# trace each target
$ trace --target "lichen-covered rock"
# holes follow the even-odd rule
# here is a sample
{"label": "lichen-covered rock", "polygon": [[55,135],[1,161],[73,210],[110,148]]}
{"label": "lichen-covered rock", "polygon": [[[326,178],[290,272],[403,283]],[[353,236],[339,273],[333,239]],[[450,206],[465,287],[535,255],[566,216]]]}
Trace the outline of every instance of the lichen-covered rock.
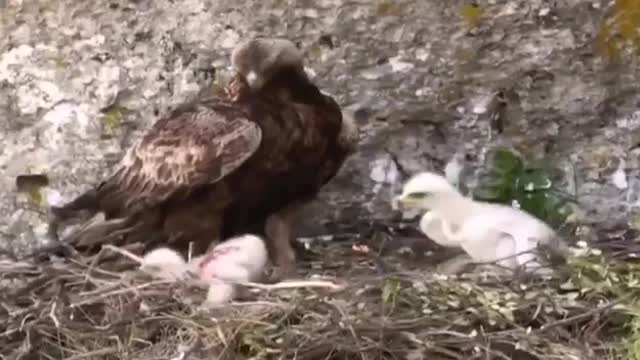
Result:
{"label": "lichen-covered rock", "polygon": [[[282,36],[298,41],[307,54],[307,69],[324,91],[335,95],[342,105],[355,111],[363,132],[361,148],[323,193],[322,198],[307,209],[305,233],[329,232],[334,221],[347,224],[371,218],[387,219],[392,216],[390,199],[403,175],[425,169],[443,170],[450,160],[466,159],[467,174],[477,166],[486,147],[493,144],[510,143],[535,154],[549,153],[572,164],[580,181],[577,185],[581,201],[593,221],[621,219],[639,206],[638,139],[640,124],[638,85],[634,68],[626,67],[607,72],[601,60],[592,53],[593,41],[606,7],[601,1],[479,1],[480,11],[467,11],[462,3],[430,0],[355,2],[343,0],[301,1],[277,0],[230,2],[210,0],[68,1],[64,2],[7,0],[1,10],[0,63],[0,164],[0,203],[2,246],[22,248],[43,237],[44,207],[53,189],[67,199],[96,183],[140,132],[174,106],[216,86],[228,75],[229,52],[240,39],[257,35]],[[17,194],[15,177],[26,174],[47,174],[50,189]],[[503,133],[488,131],[498,113]],[[495,101],[497,93],[504,95],[500,103]]]}

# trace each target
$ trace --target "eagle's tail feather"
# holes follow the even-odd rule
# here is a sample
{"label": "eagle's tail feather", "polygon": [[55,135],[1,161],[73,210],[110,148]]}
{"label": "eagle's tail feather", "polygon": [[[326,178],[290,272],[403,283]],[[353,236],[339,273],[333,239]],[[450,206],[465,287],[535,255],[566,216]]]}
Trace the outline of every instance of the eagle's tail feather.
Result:
{"label": "eagle's tail feather", "polygon": [[116,245],[118,244],[118,240],[136,225],[130,224],[129,218],[116,218],[118,219],[102,220],[93,220],[65,239],[65,243],[71,244],[75,247],[84,248],[91,248],[109,243]]}
{"label": "eagle's tail feather", "polygon": [[95,215],[98,211],[98,205],[99,205],[95,189],[91,189],[80,195],[68,203],[60,207],[52,206],[51,209],[52,214],[61,221],[66,220],[74,216],[79,212],[86,210],[90,212],[90,215]]}
{"label": "eagle's tail feather", "polygon": [[117,218],[105,220],[96,218],[92,220],[64,240],[65,243],[83,252],[90,253],[94,253],[100,250],[103,245],[108,244],[116,246],[122,246],[134,244],[140,244],[145,247],[158,240],[162,241],[163,235],[161,229],[159,229],[151,222],[145,221],[151,219],[141,219],[136,216],[130,216],[122,218]]}
{"label": "eagle's tail feather", "polygon": [[[49,234],[50,240],[54,243],[52,246],[45,248],[42,252],[55,253],[60,252],[65,256],[70,256],[77,253],[78,249],[92,249],[103,244],[110,243],[116,243],[119,238],[130,230],[130,227],[128,219],[99,220],[94,217],[89,222],[73,233],[64,239],[60,239],[57,232],[59,224],[58,219],[52,219],[49,226]],[[41,251],[37,251],[36,254],[40,253]]]}
{"label": "eagle's tail feather", "polygon": [[57,242],[58,247],[66,248],[71,248],[74,252],[79,251],[85,254],[95,254],[106,244],[117,246],[123,246],[132,244],[136,245],[142,245],[144,250],[148,247],[166,240],[161,224],[161,213],[154,211],[149,211],[143,214],[139,213],[122,217],[106,219],[95,216],[63,239],[59,239],[57,236],[51,239]]}
{"label": "eagle's tail feather", "polygon": [[80,195],[68,203],[62,206],[51,206],[49,210],[49,226],[48,233],[50,240],[59,244],[60,244],[58,229],[61,223],[76,216],[83,211],[88,211],[90,216],[95,215],[98,211],[98,201],[95,189],[91,189]]}
{"label": "eagle's tail feather", "polygon": [[[121,178],[115,175],[110,178],[99,185],[96,189],[96,199],[98,208],[104,212],[106,218],[119,217],[123,215],[123,211],[127,203],[127,192],[122,188],[126,188],[122,182]],[[133,212],[133,209],[126,209],[130,212]]]}

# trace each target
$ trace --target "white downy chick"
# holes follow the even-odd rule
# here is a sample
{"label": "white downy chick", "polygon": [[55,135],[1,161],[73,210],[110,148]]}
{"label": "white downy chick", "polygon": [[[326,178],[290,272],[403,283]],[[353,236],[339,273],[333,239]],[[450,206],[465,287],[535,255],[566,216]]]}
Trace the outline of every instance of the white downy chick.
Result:
{"label": "white downy chick", "polygon": [[[458,214],[459,220],[463,219],[471,214],[468,206],[457,198],[455,202],[441,204],[445,206],[436,206],[429,208],[420,205],[420,201],[423,196],[425,184],[428,184],[432,193],[459,194],[458,190],[442,176],[428,172],[424,172],[417,175],[408,180],[403,187],[402,194],[394,199],[394,203],[401,206],[406,209],[411,208],[416,208],[427,211],[421,218],[419,225],[420,230],[431,239],[438,244],[442,246],[460,248],[461,246],[460,242],[453,239],[449,239],[443,232],[443,224],[445,217],[440,213],[440,209],[446,210],[444,207],[464,210]],[[458,228],[460,224],[449,217],[447,220],[452,228]]]}
{"label": "white downy chick", "polygon": [[[475,260],[479,262],[490,262],[498,260],[498,264],[512,269],[521,266],[528,268],[539,268],[540,264],[536,260],[535,251],[539,244],[559,246],[563,244],[550,244],[558,239],[556,233],[544,222],[522,210],[503,205],[482,203],[482,207],[479,211],[468,219],[454,237],[460,239],[463,249],[470,254],[474,254]],[[494,248],[494,253],[488,253],[486,248]]]}
{"label": "white downy chick", "polygon": [[143,261],[140,267],[141,270],[160,278],[171,280],[183,279],[188,269],[186,261],[178,252],[165,247],[161,247],[153,250],[143,256]]}
{"label": "white downy chick", "polygon": [[238,286],[228,282],[254,282],[260,279],[268,260],[268,255],[266,245],[263,239],[254,235],[247,234],[229,239],[219,244],[210,252],[200,257],[193,259],[189,266],[204,281],[210,284],[206,303],[210,305],[222,304],[230,301],[238,296]]}
{"label": "white downy chick", "polygon": [[396,200],[402,206],[429,210],[431,215],[421,220],[421,230],[428,236],[442,245],[460,247],[476,262],[497,262],[512,269],[524,265],[529,268],[539,266],[535,261],[534,251],[540,243],[563,250],[563,245],[554,232],[547,224],[522,210],[503,205],[475,201],[462,195],[442,176],[428,172],[415,175],[406,183],[401,194]]}
{"label": "white downy chick", "polygon": [[457,248],[461,247],[459,243],[455,241],[448,239],[443,232],[442,227],[442,219],[437,212],[432,210],[425,213],[421,218],[419,223],[419,227],[423,233],[435,242],[440,245],[446,247]]}

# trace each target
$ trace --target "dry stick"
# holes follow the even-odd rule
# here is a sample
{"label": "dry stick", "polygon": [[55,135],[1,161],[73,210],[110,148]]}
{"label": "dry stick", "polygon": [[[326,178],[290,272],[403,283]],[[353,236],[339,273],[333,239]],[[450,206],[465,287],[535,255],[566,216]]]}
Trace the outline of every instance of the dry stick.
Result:
{"label": "dry stick", "polygon": [[187,257],[187,261],[190,262],[192,261],[193,255],[193,242],[189,242],[188,252]]}
{"label": "dry stick", "polygon": [[341,285],[330,281],[314,280],[300,280],[298,281],[285,281],[274,284],[265,284],[250,282],[232,282],[235,284],[250,287],[256,288],[262,290],[269,291],[282,289],[303,288],[329,288],[335,290],[340,290],[344,289],[347,285]]}
{"label": "dry stick", "polygon": [[85,284],[85,286],[88,281],[90,281],[91,274],[94,268],[98,262],[102,253],[104,250],[104,248],[101,248],[97,255],[93,258],[87,269],[85,273],[84,280]]}
{"label": "dry stick", "polygon": [[605,306],[593,309],[581,314],[576,315],[562,320],[557,321],[541,326],[537,331],[544,331],[556,327],[564,325],[569,324],[582,319],[587,318],[598,313],[603,312],[612,308],[622,302],[623,298],[618,300],[614,301]]}
{"label": "dry stick", "polygon": [[513,254],[502,257],[491,261],[479,262],[473,262],[473,264],[480,265],[494,265],[498,267],[510,270],[512,270],[511,268],[507,267],[497,264],[497,262],[504,260],[511,259],[525,254],[534,253],[534,251],[530,250],[523,250],[523,251]]}
{"label": "dry stick", "polygon": [[[347,286],[336,284],[330,281],[312,280],[301,280],[299,281],[286,281],[273,284],[264,284],[252,282],[237,282],[229,281],[229,283],[258,289],[268,291],[283,289],[302,288],[329,288],[337,291],[345,288]],[[141,264],[145,261],[140,257],[126,250],[108,244],[103,246],[103,248],[113,251],[131,259]]]}
{"label": "dry stick", "polygon": [[51,308],[48,316],[50,317],[54,324],[56,328],[56,329],[60,329],[60,323],[57,318],[55,314],[55,311],[57,306],[57,302],[58,301],[54,300],[51,306]]}
{"label": "dry stick", "polygon": [[140,264],[144,264],[144,259],[128,251],[109,244],[105,244],[102,248],[110,250],[124,256]]}
{"label": "dry stick", "polygon": [[165,280],[161,281],[151,282],[139,285],[140,286],[130,287],[125,289],[121,289],[102,294],[91,298],[78,301],[69,305],[72,308],[95,302],[112,296],[123,294],[130,292],[142,290],[142,289],[160,284],[164,284],[169,283]]}
{"label": "dry stick", "polygon": [[287,309],[288,305],[276,302],[262,301],[243,301],[241,302],[231,302],[229,305],[233,307],[238,307],[257,306],[261,306],[278,307],[283,309]]}
{"label": "dry stick", "polygon": [[79,360],[89,358],[93,356],[103,355],[107,355],[114,352],[116,352],[119,350],[115,347],[108,347],[110,348],[105,348],[85,353],[74,355],[65,359],[66,360]]}

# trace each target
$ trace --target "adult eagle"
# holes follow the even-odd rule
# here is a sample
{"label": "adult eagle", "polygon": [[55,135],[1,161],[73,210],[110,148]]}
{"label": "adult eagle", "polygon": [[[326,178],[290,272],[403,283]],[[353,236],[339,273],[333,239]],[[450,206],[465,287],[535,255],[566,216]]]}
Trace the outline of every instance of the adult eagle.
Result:
{"label": "adult eagle", "polygon": [[345,116],[334,99],[320,91],[310,80],[304,71],[302,54],[291,41],[280,39],[257,38],[242,43],[232,51],[231,61],[236,73],[227,86],[227,96],[211,97],[183,105],[156,122],[136,144],[129,149],[109,177],[97,186],[62,207],[52,208],[51,235],[57,240],[57,224],[86,209],[92,214],[104,212],[105,221],[85,228],[70,237],[75,249],[86,249],[97,243],[123,243],[142,242],[149,247],[165,244],[185,251],[191,241],[194,255],[202,253],[221,240],[243,233],[258,232],[266,236],[271,259],[275,267],[274,278],[279,279],[295,270],[295,254],[291,246],[293,218],[297,208],[315,198],[321,188],[333,178],[349,155],[354,152],[358,134],[353,118]]}

